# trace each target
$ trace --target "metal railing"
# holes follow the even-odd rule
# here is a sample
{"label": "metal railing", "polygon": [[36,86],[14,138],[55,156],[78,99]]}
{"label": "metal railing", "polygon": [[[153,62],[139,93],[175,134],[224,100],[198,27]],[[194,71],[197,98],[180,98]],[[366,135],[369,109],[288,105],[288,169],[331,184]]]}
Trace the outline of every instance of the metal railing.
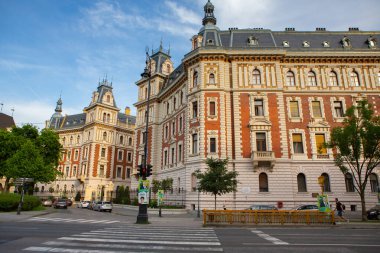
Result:
{"label": "metal railing", "polygon": [[289,224],[305,224],[309,225],[314,224],[334,224],[335,222],[334,212],[304,211],[281,210],[277,211],[268,210],[206,210],[206,209],[202,211],[203,213],[203,225],[214,225],[221,224],[226,225],[231,224],[245,224],[249,225],[270,224],[280,225]]}

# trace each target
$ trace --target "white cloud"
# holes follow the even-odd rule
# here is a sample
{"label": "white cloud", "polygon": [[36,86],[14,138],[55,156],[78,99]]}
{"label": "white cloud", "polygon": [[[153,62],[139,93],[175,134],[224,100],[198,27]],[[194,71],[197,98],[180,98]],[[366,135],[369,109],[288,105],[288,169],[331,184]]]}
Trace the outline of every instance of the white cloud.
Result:
{"label": "white cloud", "polygon": [[182,6],[180,6],[176,3],[171,1],[165,1],[165,5],[167,5],[171,11],[170,15],[171,16],[167,15],[169,17],[173,17],[181,23],[186,24],[184,23],[195,25],[199,25],[201,19],[202,19],[200,15],[189,9]]}
{"label": "white cloud", "polygon": [[48,70],[51,68],[48,66],[41,65],[35,64],[27,63],[14,60],[6,59],[0,59],[0,67],[12,71],[23,70],[27,69],[28,70]]}

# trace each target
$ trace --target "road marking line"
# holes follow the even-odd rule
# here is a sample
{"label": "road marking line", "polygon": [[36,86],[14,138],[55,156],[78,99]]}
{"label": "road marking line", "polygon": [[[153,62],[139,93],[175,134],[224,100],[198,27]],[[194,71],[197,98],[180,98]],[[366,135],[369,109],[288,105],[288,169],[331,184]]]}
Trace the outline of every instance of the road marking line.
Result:
{"label": "road marking line", "polygon": [[[82,233],[84,234],[91,234],[95,235],[97,234],[102,235],[106,234],[107,235],[118,236],[129,235],[127,236],[134,235],[150,235],[154,236],[158,235],[157,233],[153,233],[137,232],[132,232],[132,231],[128,233],[119,233],[104,231],[93,231],[89,232]],[[172,231],[174,232],[176,236],[187,236],[193,238],[216,238],[218,237],[214,234],[203,235],[201,234],[179,233],[177,232],[178,231]],[[163,232],[165,233],[159,233],[160,236],[173,236],[173,233]]]}
{"label": "road marking line", "polygon": [[34,217],[29,219],[29,220],[38,221],[47,221],[64,222],[70,222],[87,223],[98,223],[109,224],[118,222],[120,221],[100,220],[95,220],[77,219],[73,219],[55,218],[48,218]]}
{"label": "road marking line", "polygon": [[140,238],[145,240],[154,239],[167,239],[177,240],[179,239],[189,241],[199,240],[200,241],[218,241],[218,238],[201,238],[197,237],[197,238],[185,236],[178,236],[174,235],[170,236],[158,236],[160,235],[155,236],[137,235],[127,235],[119,236],[109,235],[105,235],[82,233],[84,234],[76,234],[72,236],[81,237],[85,237],[100,238],[109,239],[107,238],[114,239],[120,239],[125,238],[136,239]]}
{"label": "road marking line", "polygon": [[[374,245],[368,244],[370,245],[360,244],[305,244],[297,243],[293,244],[293,243],[291,244],[287,244],[290,246],[335,246],[339,247],[343,246],[352,247],[350,246],[357,247],[380,247],[380,243],[379,245]],[[243,243],[243,245],[248,245],[246,246],[253,245],[273,245],[269,243]]]}
{"label": "road marking line", "polygon": [[130,240],[110,239],[90,238],[83,238],[65,237],[58,238],[58,240],[75,241],[82,241],[103,242],[114,242],[129,243],[144,244],[148,243],[155,244],[165,244],[179,245],[183,244],[184,245],[208,245],[221,246],[220,242],[188,242],[182,241],[184,242],[178,241],[156,241],[136,240]]}
{"label": "road marking line", "polygon": [[64,246],[77,247],[98,248],[121,249],[128,249],[151,250],[160,250],[183,251],[202,251],[209,252],[213,251],[213,252],[217,251],[219,252],[223,251],[223,249],[219,247],[183,247],[173,246],[151,245],[147,246],[143,245],[135,245],[111,244],[89,243],[83,243],[69,242],[49,241],[42,244],[52,246]]}
{"label": "road marking line", "polygon": [[271,236],[262,232],[263,231],[253,230],[251,231],[256,234],[260,237],[271,242],[276,245],[288,245],[289,243],[283,241],[277,238]]}

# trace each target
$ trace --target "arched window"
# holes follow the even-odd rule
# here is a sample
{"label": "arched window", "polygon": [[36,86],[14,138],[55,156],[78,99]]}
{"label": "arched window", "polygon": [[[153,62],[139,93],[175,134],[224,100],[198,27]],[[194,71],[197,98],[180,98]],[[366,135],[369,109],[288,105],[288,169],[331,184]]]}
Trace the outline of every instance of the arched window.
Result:
{"label": "arched window", "polygon": [[210,73],[209,76],[209,84],[215,84],[215,75],[212,73]]}
{"label": "arched window", "polygon": [[346,173],[345,176],[345,182],[346,188],[346,192],[354,192],[354,186],[353,177],[350,173]]}
{"label": "arched window", "polygon": [[107,118],[107,114],[105,113],[103,113],[103,122],[106,122]]}
{"label": "arched window", "polygon": [[106,98],[106,102],[108,102],[109,104],[110,100],[110,95],[107,95]]}
{"label": "arched window", "polygon": [[299,173],[297,176],[298,190],[298,192],[307,192],[306,182],[306,178],[304,174],[303,173]]}
{"label": "arched window", "polygon": [[356,86],[356,87],[360,86],[358,73],[354,71],[352,72],[351,72],[350,76],[351,82],[351,86]]}
{"label": "arched window", "polygon": [[130,146],[132,146],[132,139],[133,138],[129,137],[128,144]]}
{"label": "arched window", "polygon": [[80,142],[80,136],[78,134],[77,139],[77,144],[81,143]]}
{"label": "arched window", "polygon": [[123,136],[120,136],[119,143],[119,144],[123,144]]}
{"label": "arched window", "polygon": [[309,86],[317,86],[316,78],[316,74],[312,71],[309,71],[308,74],[308,80]]}
{"label": "arched window", "polygon": [[295,77],[293,72],[292,71],[288,71],[286,75],[286,82],[287,86],[295,86]]}
{"label": "arched window", "polygon": [[338,86],[338,80],[336,72],[332,71],[329,73],[329,76],[330,86]]}
{"label": "arched window", "polygon": [[266,173],[261,173],[259,176],[259,191],[262,192],[267,192],[269,191],[268,184],[268,178]]}
{"label": "arched window", "polygon": [[369,179],[370,177],[371,192],[378,192],[379,189],[380,191],[379,186],[378,177],[375,173],[371,173],[373,174],[370,174]]}
{"label": "arched window", "polygon": [[103,132],[103,141],[106,141],[107,139],[107,133],[105,132]]}
{"label": "arched window", "polygon": [[198,73],[196,72],[194,72],[193,77],[193,87],[196,87],[198,84]]}
{"label": "arched window", "polygon": [[107,114],[107,122],[110,122],[110,114]]}
{"label": "arched window", "polygon": [[70,140],[70,145],[73,144],[73,137],[71,135]]}
{"label": "arched window", "polygon": [[253,69],[252,76],[252,83],[255,85],[260,85],[261,83],[261,75],[259,70],[255,69],[254,71]]}
{"label": "arched window", "polygon": [[331,192],[330,184],[329,175],[326,173],[322,173],[324,174],[320,175],[324,177],[324,192]]}

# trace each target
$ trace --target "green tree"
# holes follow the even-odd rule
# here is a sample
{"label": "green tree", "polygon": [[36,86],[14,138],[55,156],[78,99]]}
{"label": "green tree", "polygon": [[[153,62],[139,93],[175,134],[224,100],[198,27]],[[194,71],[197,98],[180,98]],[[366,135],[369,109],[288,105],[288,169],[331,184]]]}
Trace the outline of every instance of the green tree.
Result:
{"label": "green tree", "polygon": [[128,186],[126,186],[124,193],[124,200],[125,204],[130,205],[131,201],[130,196],[130,190]]}
{"label": "green tree", "polygon": [[152,181],[152,185],[151,189],[154,194],[156,194],[158,191],[159,190],[161,189],[161,181],[154,179]]}
{"label": "green tree", "polygon": [[216,210],[216,205],[217,195],[221,196],[222,195],[231,192],[236,192],[237,188],[237,183],[238,183],[237,179],[238,173],[235,171],[228,171],[227,169],[228,159],[218,159],[208,158],[206,161],[207,167],[206,171],[202,174],[199,169],[196,171],[196,175],[199,180],[199,190],[203,192],[210,192],[214,197],[215,201],[214,205]]}
{"label": "green tree", "polygon": [[362,219],[363,221],[367,220],[366,211],[365,191],[369,177],[375,168],[380,164],[380,120],[379,116],[374,116],[374,112],[372,109],[372,105],[365,101],[360,101],[357,106],[350,107],[346,112],[346,117],[341,127],[337,127],[332,130],[331,136],[331,140],[328,146],[334,149],[334,161],[336,166],[339,167],[343,174],[349,173],[353,176],[354,182],[354,188],[359,195],[361,200],[362,212]]}
{"label": "green tree", "polygon": [[167,179],[163,179],[161,182],[161,187],[164,192],[165,192],[169,191],[173,189],[173,179],[171,178],[165,178]]}
{"label": "green tree", "polygon": [[125,188],[124,190],[124,186],[119,186],[117,189],[115,203],[121,204],[122,203],[122,199],[124,194]]}

